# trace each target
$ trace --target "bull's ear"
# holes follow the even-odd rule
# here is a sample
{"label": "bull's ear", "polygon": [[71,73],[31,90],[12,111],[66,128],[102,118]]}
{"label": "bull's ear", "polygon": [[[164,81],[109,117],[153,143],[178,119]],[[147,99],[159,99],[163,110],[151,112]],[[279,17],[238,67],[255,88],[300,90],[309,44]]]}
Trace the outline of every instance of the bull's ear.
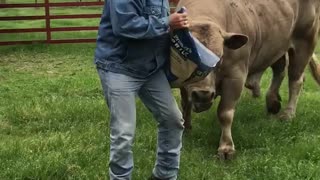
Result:
{"label": "bull's ear", "polygon": [[232,49],[238,49],[245,45],[248,41],[248,36],[242,34],[228,33],[225,35],[224,36],[224,45],[229,48]]}

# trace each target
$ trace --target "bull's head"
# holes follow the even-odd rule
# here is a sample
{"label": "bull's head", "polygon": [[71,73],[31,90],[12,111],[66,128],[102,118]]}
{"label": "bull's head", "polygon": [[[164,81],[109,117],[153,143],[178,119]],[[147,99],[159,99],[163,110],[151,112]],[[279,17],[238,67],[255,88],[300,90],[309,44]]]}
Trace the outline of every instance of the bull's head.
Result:
{"label": "bull's head", "polygon": [[[248,37],[244,35],[240,34],[232,33],[228,33],[224,31],[217,25],[211,22],[204,21],[206,22],[194,22],[190,28],[190,30],[195,37],[209,49],[221,58],[224,59],[224,52],[231,50],[232,51],[240,48],[245,45],[248,41]],[[203,80],[192,84],[186,85],[185,89],[186,89],[188,96],[188,101],[193,103],[193,111],[197,112],[201,112],[209,109],[211,106],[215,97],[217,96],[217,89],[216,87],[219,80],[218,73],[223,63],[222,59],[214,70],[208,74],[208,76]]]}

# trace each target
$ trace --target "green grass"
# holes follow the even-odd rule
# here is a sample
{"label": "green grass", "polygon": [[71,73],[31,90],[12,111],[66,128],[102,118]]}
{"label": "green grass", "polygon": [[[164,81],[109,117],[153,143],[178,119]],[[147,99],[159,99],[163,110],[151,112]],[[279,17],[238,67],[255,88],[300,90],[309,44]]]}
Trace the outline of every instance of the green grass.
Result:
{"label": "green grass", "polygon": [[[104,101],[98,77],[93,64],[93,58],[94,44],[67,44],[63,45],[48,45],[14,46],[0,47],[0,179],[108,179],[109,132],[108,125],[109,114]],[[237,157],[231,162],[220,162],[215,156],[219,141],[220,129],[216,117],[216,107],[218,100],[210,111],[199,114],[193,114],[193,128],[192,132],[185,134],[184,138],[179,179],[186,180],[209,180],[224,179],[237,180],[248,179],[257,180],[264,179],[268,180],[301,179],[320,179],[320,127],[318,109],[320,102],[319,88],[312,79],[307,70],[307,76],[303,91],[298,104],[297,117],[291,122],[281,122],[276,118],[267,116],[265,112],[264,97],[271,75],[269,71],[263,76],[262,87],[263,94],[261,98],[253,99],[248,91],[244,91],[237,107],[233,127],[233,136],[237,151]],[[133,179],[142,180],[149,176],[152,170],[155,159],[156,141],[156,124],[151,115],[138,99],[137,102],[137,132],[134,147],[135,166]],[[11,23],[5,22],[0,22],[0,28],[44,27],[44,22],[38,21],[20,21]],[[99,21],[75,20],[57,20],[50,23],[54,26],[96,25]],[[44,38],[46,34],[35,34],[7,35],[0,34],[0,40],[14,40]],[[23,9],[19,11],[0,11],[0,16],[32,13],[41,15],[42,9]],[[94,37],[96,32],[78,33],[55,33],[53,38],[83,37],[87,36]],[[54,10],[56,14],[100,11],[101,9],[88,9],[74,8]],[[285,80],[280,91],[284,106],[288,98],[287,82]],[[8,3],[27,2],[27,0],[8,0]],[[174,90],[177,100],[179,101],[178,92]],[[316,51],[320,53],[320,46]]]}
{"label": "green grass", "polygon": [[[0,64],[0,179],[107,179],[108,149],[109,145],[108,130],[108,112],[102,95],[98,77],[92,62],[94,44],[79,44],[77,45],[53,45],[15,46],[1,47]],[[298,105],[297,117],[291,122],[282,122],[266,116],[264,109],[264,98],[253,99],[249,93],[245,91],[237,108],[233,128],[233,135],[237,151],[237,157],[232,162],[221,162],[216,159],[215,155],[218,144],[220,130],[216,118],[215,107],[207,112],[199,114],[193,114],[193,131],[185,135],[181,161],[181,169],[179,177],[183,180],[207,179],[320,179],[320,131],[318,109],[320,102],[319,89],[307,72],[307,80]],[[155,159],[156,129],[156,124],[151,115],[138,99],[138,115],[136,142],[134,146],[135,162],[134,179],[146,179],[150,174]],[[271,73],[267,72],[263,79],[263,93],[265,93]],[[285,103],[287,100],[287,88],[284,82],[281,93]]]}
{"label": "green grass", "polygon": [[[88,18],[86,19],[53,19],[50,21],[50,25],[52,28],[57,27],[67,27],[90,26],[98,26],[100,19],[98,18]],[[59,15],[82,14],[98,14],[102,13],[102,6],[98,7],[62,7],[50,8],[50,15]],[[16,21],[0,21],[0,29],[14,29],[37,28],[46,28],[45,20],[30,20],[26,21],[22,20]],[[2,9],[0,12],[0,16],[40,16],[45,14],[44,8],[12,8],[10,9]],[[6,41],[29,40],[46,40],[46,33],[21,33],[11,34],[0,34],[0,41]],[[76,32],[52,32],[52,39],[63,39],[86,38],[96,38],[97,32],[95,31],[80,31]],[[23,0],[7,0],[7,3],[35,3],[31,0],[27,1]],[[76,0],[50,0],[50,2],[76,2]],[[39,4],[44,1],[38,0]],[[86,2],[94,2],[92,1],[86,0]]]}

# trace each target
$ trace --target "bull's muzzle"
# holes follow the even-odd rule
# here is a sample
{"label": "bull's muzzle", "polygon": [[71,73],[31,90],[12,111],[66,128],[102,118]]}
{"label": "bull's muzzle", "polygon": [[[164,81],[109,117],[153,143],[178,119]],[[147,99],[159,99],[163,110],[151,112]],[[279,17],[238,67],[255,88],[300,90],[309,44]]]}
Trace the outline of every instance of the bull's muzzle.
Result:
{"label": "bull's muzzle", "polygon": [[193,111],[197,113],[198,113],[209,110],[213,103],[211,102],[209,103],[193,103]]}
{"label": "bull's muzzle", "polygon": [[199,91],[193,91],[191,95],[193,104],[193,111],[197,113],[199,113],[208,110],[212,106],[212,102],[215,96],[215,92],[213,91],[206,91],[203,90]]}

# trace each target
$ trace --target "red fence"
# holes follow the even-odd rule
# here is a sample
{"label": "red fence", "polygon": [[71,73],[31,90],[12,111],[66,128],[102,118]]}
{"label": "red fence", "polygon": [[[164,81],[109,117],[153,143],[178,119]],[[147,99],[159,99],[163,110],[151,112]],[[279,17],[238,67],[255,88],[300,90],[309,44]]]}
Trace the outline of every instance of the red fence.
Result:
{"label": "red fence", "polygon": [[[46,40],[39,40],[17,41],[0,41],[0,45],[28,44],[37,43],[47,43],[51,44],[64,43],[80,43],[95,42],[95,39],[51,39],[51,33],[54,32],[82,31],[95,30],[99,29],[97,26],[65,27],[51,27],[50,20],[55,19],[71,19],[94,18],[100,18],[102,14],[84,14],[62,15],[50,15],[50,7],[68,7],[91,6],[101,6],[105,3],[101,0],[97,0],[97,2],[62,2],[50,3],[49,0],[44,0],[44,3],[24,4],[0,4],[0,9],[5,8],[35,8],[40,7],[44,8],[45,15],[35,16],[0,16],[0,21],[5,21],[28,20],[45,20],[45,28],[35,28],[13,29],[0,29],[0,34],[9,33],[9,34],[14,33],[27,33],[31,32],[35,33],[40,32],[46,32]],[[168,0],[172,3],[177,3],[178,0]]]}

